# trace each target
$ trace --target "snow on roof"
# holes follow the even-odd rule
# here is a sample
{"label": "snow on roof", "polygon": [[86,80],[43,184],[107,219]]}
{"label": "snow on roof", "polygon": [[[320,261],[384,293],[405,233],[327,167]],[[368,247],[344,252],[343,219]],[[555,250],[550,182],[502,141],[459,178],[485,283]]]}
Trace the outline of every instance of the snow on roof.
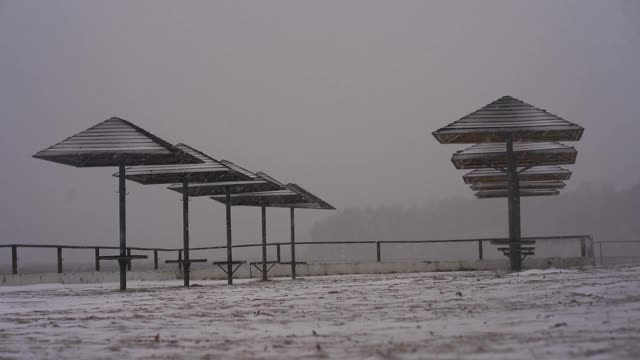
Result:
{"label": "snow on roof", "polygon": [[505,96],[448,125],[433,132],[433,136],[441,143],[473,143],[504,142],[507,135],[511,135],[515,141],[579,141],[584,130],[581,126],[572,123],[546,111],[509,96]]}
{"label": "snow on roof", "polygon": [[182,151],[176,147],[128,121],[115,117],[102,122],[37,153],[32,157],[77,167],[96,167],[171,164],[184,163],[201,163],[199,159]]}

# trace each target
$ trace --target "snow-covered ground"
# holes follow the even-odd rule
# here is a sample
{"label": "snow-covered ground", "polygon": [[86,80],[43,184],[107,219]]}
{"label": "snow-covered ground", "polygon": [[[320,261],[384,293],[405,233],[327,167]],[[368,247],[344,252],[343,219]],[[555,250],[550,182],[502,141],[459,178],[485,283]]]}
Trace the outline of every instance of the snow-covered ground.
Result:
{"label": "snow-covered ground", "polygon": [[580,270],[529,270],[517,275],[504,272],[466,272],[316,277],[297,280],[280,279],[267,282],[244,280],[233,286],[217,281],[197,281],[198,286],[186,289],[177,282],[130,282],[131,291],[119,293],[116,284],[82,285],[39,285],[19,287],[0,287],[0,358],[102,359],[119,358],[271,359],[295,358],[390,359],[640,359],[640,267],[609,267]]}

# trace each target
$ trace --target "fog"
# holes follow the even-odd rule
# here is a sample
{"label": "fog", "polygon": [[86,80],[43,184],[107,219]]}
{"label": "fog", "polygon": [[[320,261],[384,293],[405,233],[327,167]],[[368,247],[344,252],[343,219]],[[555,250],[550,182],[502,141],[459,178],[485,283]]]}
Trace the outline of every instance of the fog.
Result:
{"label": "fog", "polygon": [[[587,129],[581,142],[574,144],[580,152],[566,191],[573,191],[586,184],[608,184],[620,192],[640,182],[640,166],[636,148],[640,125],[639,89],[640,81],[640,3],[633,1],[338,1],[182,1],[0,1],[0,165],[0,244],[15,243],[117,245],[117,183],[113,168],[78,169],[31,158],[36,152],[112,116],[122,117],[173,143],[183,142],[219,159],[229,159],[253,171],[264,171],[282,182],[295,182],[340,209],[384,206],[421,206],[455,196],[471,199],[472,194],[450,162],[451,154],[464,146],[438,144],[431,132],[507,94],[554,113]],[[179,195],[160,186],[143,186],[128,181],[128,244],[135,246],[179,247],[181,243],[181,206]],[[191,200],[191,234],[193,247],[224,244],[224,206],[204,197]],[[258,242],[260,237],[259,208],[233,208],[234,243]],[[287,209],[267,210],[269,241],[287,241],[289,228]],[[298,240],[309,241],[311,225],[333,215],[329,211],[300,210],[297,217]],[[506,233],[506,219],[495,223],[495,235]],[[442,220],[451,228],[459,219],[453,217]]]}

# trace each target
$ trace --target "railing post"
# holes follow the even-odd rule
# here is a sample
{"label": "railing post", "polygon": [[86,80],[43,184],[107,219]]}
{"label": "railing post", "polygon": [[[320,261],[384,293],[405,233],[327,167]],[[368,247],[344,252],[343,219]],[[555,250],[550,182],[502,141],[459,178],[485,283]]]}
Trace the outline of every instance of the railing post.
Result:
{"label": "railing post", "polygon": [[18,273],[17,268],[18,270],[17,257],[17,247],[16,245],[12,245],[11,247],[12,255],[12,273],[13,275],[17,275]]}
{"label": "railing post", "polygon": [[479,260],[483,260],[483,245],[482,240],[478,240],[478,252]]}
{"label": "railing post", "polygon": [[154,270],[158,270],[158,250],[156,249],[153,250],[154,264]]}
{"label": "railing post", "polygon": [[62,249],[61,247],[57,247],[57,271],[58,273],[62,273]]}
{"label": "railing post", "polygon": [[600,262],[600,266],[604,265],[603,264],[603,245],[602,247],[603,243],[601,242],[599,242],[599,252]]}
{"label": "railing post", "polygon": [[596,264],[595,256],[594,251],[594,245],[593,238],[590,236],[588,236],[587,239],[588,240],[587,243],[588,247],[587,252],[587,256],[591,258],[592,266],[595,266]]}
{"label": "railing post", "polygon": [[99,259],[100,253],[100,249],[101,248],[97,247],[95,249],[95,271],[98,272],[100,271],[100,264]]}
{"label": "railing post", "polygon": [[276,244],[276,252],[277,262],[280,263],[281,261],[281,255],[280,248],[280,244]]}
{"label": "railing post", "polygon": [[376,241],[377,258],[377,262],[381,262],[381,243],[379,240],[377,243]]}
{"label": "railing post", "polygon": [[583,237],[580,242],[581,257],[586,257],[586,247],[585,238]]}
{"label": "railing post", "polygon": [[182,267],[182,252],[183,254],[182,250],[178,250],[178,261],[179,259],[178,265],[178,267],[181,271]]}
{"label": "railing post", "polygon": [[[132,267],[132,263],[131,259],[128,260],[127,271],[131,271]],[[127,256],[130,257],[131,255],[131,249],[129,248],[127,248]]]}

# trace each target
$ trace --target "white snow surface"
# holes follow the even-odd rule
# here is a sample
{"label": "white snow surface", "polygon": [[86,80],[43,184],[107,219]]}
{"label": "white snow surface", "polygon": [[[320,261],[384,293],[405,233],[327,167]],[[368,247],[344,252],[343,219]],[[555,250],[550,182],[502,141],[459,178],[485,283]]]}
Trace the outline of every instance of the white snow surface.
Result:
{"label": "white snow surface", "polygon": [[314,277],[296,280],[278,279],[270,281],[242,280],[231,286],[219,281],[195,281],[199,286],[184,289],[179,282],[131,282],[126,293],[117,291],[117,284],[39,285],[0,288],[0,359],[108,359],[113,358],[266,359],[311,358],[364,359],[640,359],[640,267],[606,267],[572,271],[528,271],[515,276],[505,272],[458,272]]}

